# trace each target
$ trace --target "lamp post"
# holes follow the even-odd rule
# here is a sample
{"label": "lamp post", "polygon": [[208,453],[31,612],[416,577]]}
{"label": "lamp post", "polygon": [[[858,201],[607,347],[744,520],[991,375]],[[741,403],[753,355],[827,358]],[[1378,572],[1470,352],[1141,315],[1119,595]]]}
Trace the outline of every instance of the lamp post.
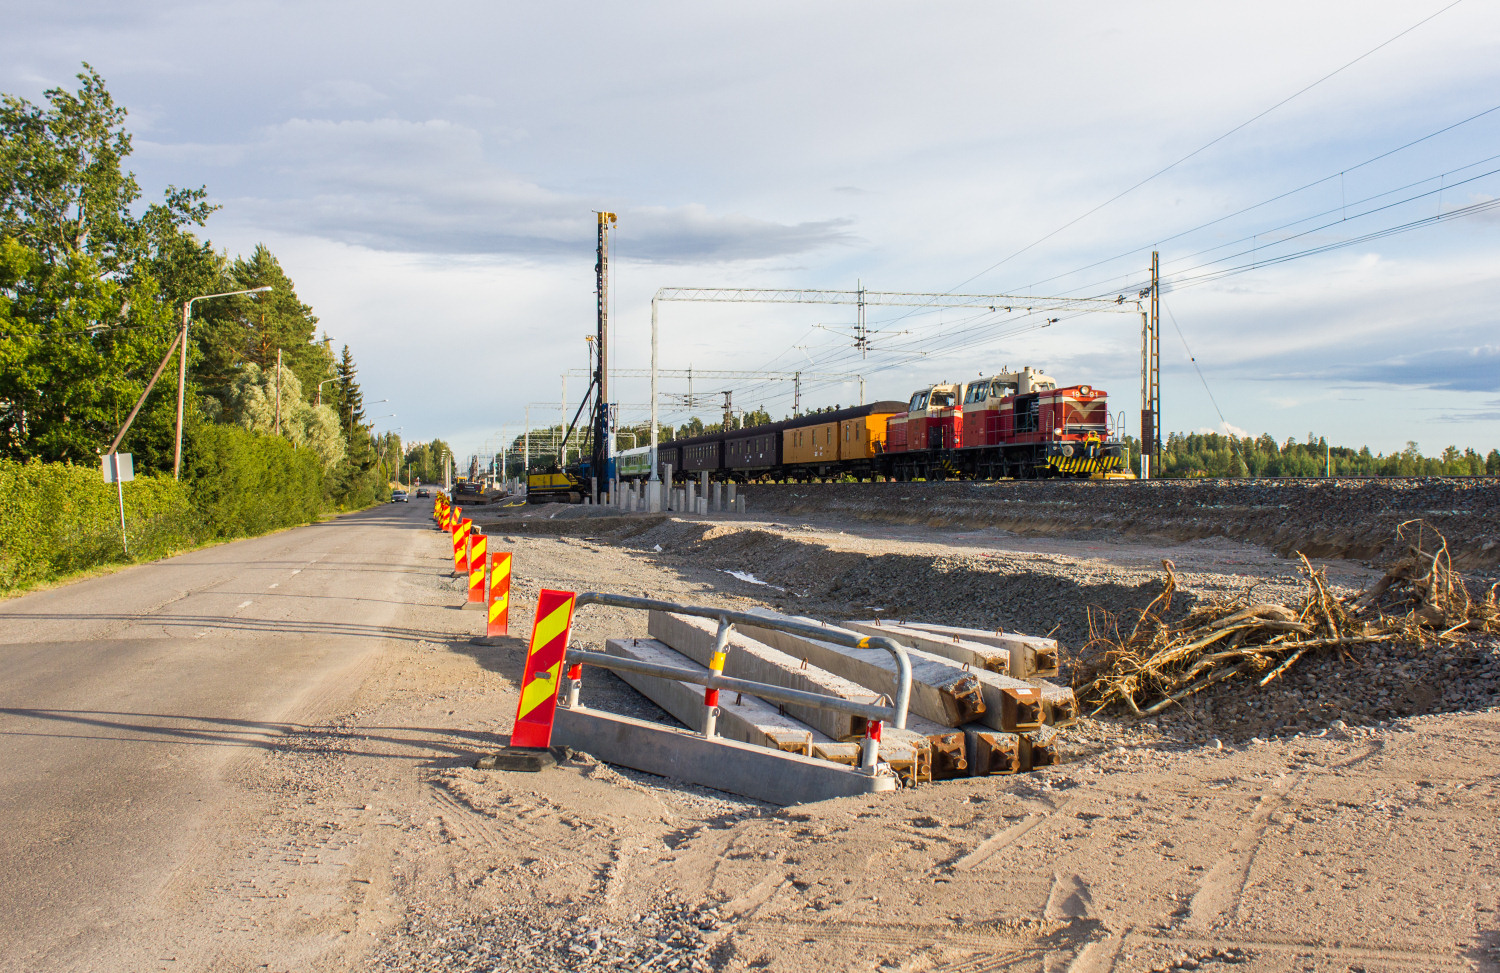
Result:
{"label": "lamp post", "polygon": [[317,396],[316,405],[321,407],[321,390],[323,385],[329,382],[337,379],[337,375],[323,380],[318,383],[317,390]]}
{"label": "lamp post", "polygon": [[[349,402],[350,408],[349,422],[351,429],[354,425],[353,404]],[[376,400],[368,404],[372,405],[376,404],[389,403],[390,399],[383,399],[381,400]],[[369,420],[372,422],[375,420]]]}
{"label": "lamp post", "polygon": [[397,458],[398,460],[397,476],[396,478],[399,485],[401,482],[401,470],[404,451],[399,442],[400,437],[400,433],[404,430],[404,426],[399,426],[393,431],[397,434],[398,440]]}
{"label": "lamp post", "polygon": [[266,285],[256,288],[195,296],[184,303],[181,331],[181,339],[174,456],[174,480],[180,478],[182,433],[184,413],[186,366],[188,349],[188,335],[191,307],[195,301],[215,298],[273,291],[272,285]]}

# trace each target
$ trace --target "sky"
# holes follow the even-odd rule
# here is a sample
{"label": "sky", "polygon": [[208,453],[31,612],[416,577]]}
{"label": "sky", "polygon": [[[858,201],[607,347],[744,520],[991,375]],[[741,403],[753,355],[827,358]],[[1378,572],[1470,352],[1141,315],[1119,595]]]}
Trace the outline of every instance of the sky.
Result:
{"label": "sky", "polygon": [[[802,409],[857,403],[862,374],[867,401],[905,398],[923,386],[1031,364],[1060,382],[1106,388],[1127,432],[1138,432],[1141,324],[1134,305],[1156,248],[1162,264],[1161,370],[1164,429],[1328,439],[1378,450],[1500,447],[1500,204],[1500,103],[1500,5],[1476,0],[1212,3],[661,3],[113,2],[1,3],[0,91],[35,101],[91,63],[129,114],[133,168],[148,198],[170,186],[205,186],[220,207],[203,234],[231,256],[269,245],[334,342],[351,346],[374,424],[412,441],[443,437],[461,455],[492,450],[523,427],[556,421],[565,390],[576,408],[594,325],[595,210],[612,210],[612,365],[635,370],[649,365],[652,296],[661,287],[783,288],[1127,299],[1109,311],[1009,311],[872,305],[868,354],[852,347],[853,306],[665,302],[659,305],[661,368],[849,375],[800,383]],[[695,378],[696,407],[662,406],[664,420],[719,419],[726,389],[735,407],[791,413],[791,381]],[[646,419],[647,381],[620,377],[612,390],[628,423]],[[671,378],[661,388],[681,400],[689,383]]]}

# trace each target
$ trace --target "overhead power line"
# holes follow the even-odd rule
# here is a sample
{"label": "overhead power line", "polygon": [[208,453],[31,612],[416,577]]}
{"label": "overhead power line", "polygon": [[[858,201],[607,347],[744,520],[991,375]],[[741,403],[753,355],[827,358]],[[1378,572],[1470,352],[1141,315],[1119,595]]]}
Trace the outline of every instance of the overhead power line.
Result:
{"label": "overhead power line", "polygon": [[1288,190],[1235,211],[1173,234],[1155,241],[1038,281],[1033,285],[1050,283],[1096,267],[1161,247],[1165,244],[1316,187],[1348,173],[1355,171],[1496,112],[1500,110],[1500,105],[1496,105],[1439,129],[1295,188]]}
{"label": "overhead power line", "polygon": [[961,287],[990,272],[1091,216],[1179,166],[1367,58],[1463,2],[1463,0],[1454,0],[1442,8],[1253,116],[1092,208],[957,285]]}

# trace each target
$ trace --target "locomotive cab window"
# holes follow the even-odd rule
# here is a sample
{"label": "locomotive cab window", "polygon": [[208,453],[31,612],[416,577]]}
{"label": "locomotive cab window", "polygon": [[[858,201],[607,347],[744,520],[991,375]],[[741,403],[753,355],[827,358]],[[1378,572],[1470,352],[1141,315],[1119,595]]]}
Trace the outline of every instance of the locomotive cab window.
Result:
{"label": "locomotive cab window", "polygon": [[928,400],[928,392],[921,392],[914,395],[911,401],[909,411],[921,411],[926,408]]}
{"label": "locomotive cab window", "polygon": [[989,390],[989,386],[984,384],[976,383],[969,386],[966,392],[965,400],[965,404],[971,404],[983,402],[987,397]]}
{"label": "locomotive cab window", "polygon": [[995,381],[990,385],[989,395],[1002,398],[1015,395],[1017,391],[1016,385]]}
{"label": "locomotive cab window", "polygon": [[954,405],[955,395],[950,392],[933,392],[931,395],[931,407],[938,408],[950,407]]}

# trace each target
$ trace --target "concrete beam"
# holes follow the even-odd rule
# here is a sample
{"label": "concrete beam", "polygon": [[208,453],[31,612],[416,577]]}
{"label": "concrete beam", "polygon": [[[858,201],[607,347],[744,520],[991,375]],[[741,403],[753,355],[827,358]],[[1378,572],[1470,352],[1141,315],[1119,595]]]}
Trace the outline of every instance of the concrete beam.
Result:
{"label": "concrete beam", "polygon": [[1005,649],[1011,654],[1011,667],[1008,674],[1016,678],[1046,678],[1058,676],[1059,671],[1060,645],[1055,639],[1002,632],[926,623],[903,621],[885,622],[918,631]]}
{"label": "concrete beam", "polygon": [[[736,630],[731,633],[727,648],[725,675],[768,683],[774,685],[874,704],[880,694],[849,680],[827,672],[762,643]],[[704,667],[710,661],[716,641],[717,623],[709,619],[650,611],[648,617],[648,633]],[[832,740],[843,741],[863,736],[866,722],[857,716],[795,704],[784,704],[783,710]]]}
{"label": "concrete beam", "polygon": [[[910,711],[946,727],[956,727],[983,716],[987,708],[978,673],[964,671],[961,667],[941,658],[909,651],[912,673]],[[741,626],[747,635],[794,657],[865,686],[893,693],[897,664],[884,650],[858,649],[766,628]]]}
{"label": "concrete beam", "polygon": [[[716,729],[718,735],[741,742],[811,756],[815,735],[820,743],[834,742],[808,726],[782,713],[778,707],[756,697],[737,693],[722,692]],[[701,728],[705,712],[703,687],[674,680],[621,671],[615,674],[689,728]],[[707,669],[655,639],[608,639],[604,645],[607,654],[694,670],[706,673]]]}
{"label": "concrete beam", "polygon": [[[986,705],[991,709],[1020,704],[1020,718],[1001,721],[1003,726],[983,717],[979,721],[1011,732],[1042,724],[1069,726],[1077,721],[1079,709],[1073,689],[1034,676],[1022,680],[1003,671],[1017,658],[1009,649],[956,636],[942,636],[933,631],[919,630],[907,624],[876,620],[861,622],[840,623],[840,627],[863,634],[888,636],[906,646],[913,661],[915,680],[916,660],[924,655],[970,666],[971,671],[976,670]],[[1038,644],[1031,647],[1033,661],[1038,658],[1036,652],[1051,646],[1051,665],[1056,666],[1056,641],[1031,637],[989,633],[978,630],[933,625],[926,628],[955,632],[975,633],[986,638],[1008,640],[1013,647],[1025,641]],[[1042,710],[1035,719],[1027,715],[1033,696],[1027,689],[1039,690]],[[817,624],[816,620],[800,617],[799,620]]]}
{"label": "concrete beam", "polygon": [[588,753],[602,761],[783,806],[895,790],[897,783],[895,777],[867,775],[858,770],[822,760],[725,739],[708,740],[693,732],[592,710],[557,707],[552,737],[553,744]]}
{"label": "concrete beam", "polygon": [[917,629],[904,624],[883,620],[840,622],[841,627],[864,634],[889,637],[906,646],[920,649],[981,670],[1011,675],[1011,654],[1009,650],[989,644]]}
{"label": "concrete beam", "polygon": [[[1043,691],[1023,680],[987,671],[963,670],[959,663],[908,646],[913,675],[911,710],[944,726],[959,726],[972,720],[1003,732],[1016,732],[1040,726],[1045,716]],[[746,633],[786,653],[863,684],[889,684],[893,677],[894,663],[889,656],[753,626],[744,626]],[[955,708],[944,688],[956,677],[963,679],[963,686],[976,688],[984,706],[970,709],[968,718],[954,720]],[[798,618],[815,624],[813,619]]]}
{"label": "concrete beam", "polygon": [[965,732],[969,771],[971,776],[983,776],[1013,774],[1021,769],[1021,738],[1019,734],[998,732],[985,727],[965,727]]}

